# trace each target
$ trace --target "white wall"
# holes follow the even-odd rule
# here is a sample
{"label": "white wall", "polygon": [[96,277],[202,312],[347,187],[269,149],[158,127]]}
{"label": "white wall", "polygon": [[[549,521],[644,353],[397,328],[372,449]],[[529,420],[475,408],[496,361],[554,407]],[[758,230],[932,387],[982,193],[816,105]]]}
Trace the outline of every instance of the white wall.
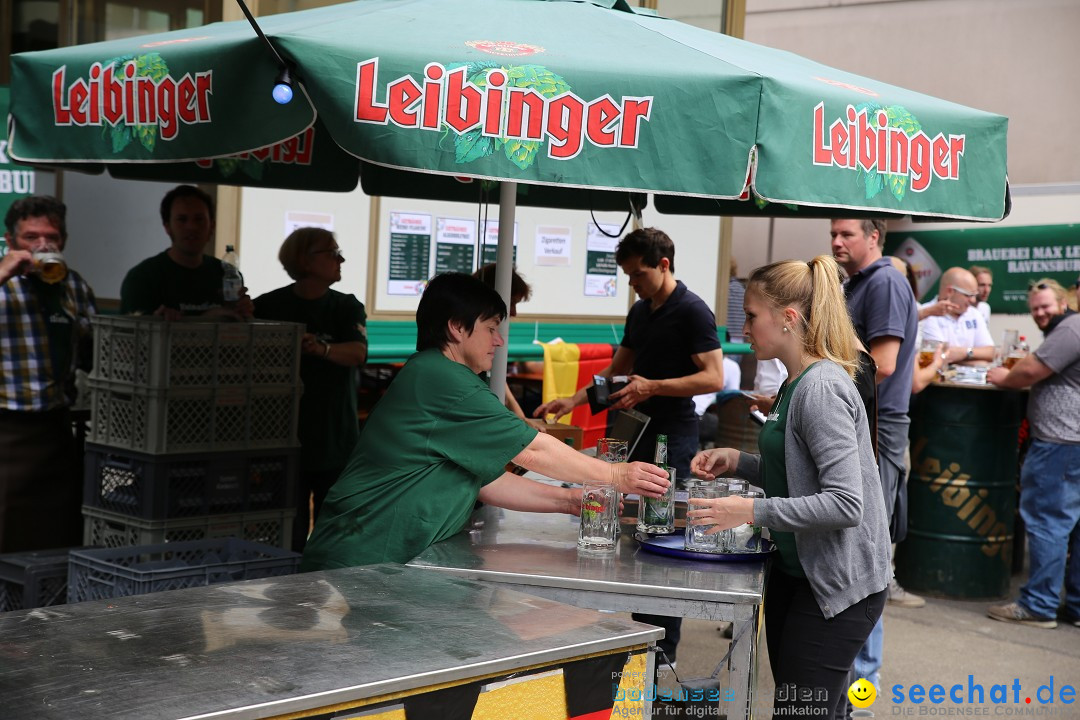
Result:
{"label": "white wall", "polygon": [[346,258],[342,268],[342,280],[333,289],[355,295],[364,303],[367,283],[368,253],[369,198],[358,190],[348,193],[331,193],[254,189],[247,188],[241,191],[240,247],[241,267],[250,295],[254,297],[292,282],[278,261],[277,254],[286,234],[286,217],[304,214],[331,218],[336,239]]}
{"label": "white wall", "polygon": [[71,266],[84,276],[99,299],[118,299],[121,283],[126,272],[139,262],[168,248],[170,243],[161,223],[159,208],[162,197],[177,184],[118,180],[106,175],[91,175],[65,171],[62,183],[63,199],[68,209],[67,219],[69,238],[65,253]]}
{"label": "white wall", "polygon": [[[438,217],[477,219],[478,208],[476,204],[421,201],[387,197],[381,198],[375,288],[368,288],[368,231],[370,199],[358,190],[348,194],[315,193],[245,189],[242,193],[241,234],[241,265],[252,296],[291,282],[275,258],[284,235],[286,214],[296,212],[333,215],[336,237],[346,256],[342,281],[334,289],[353,293],[364,302],[369,313],[414,311],[419,299],[387,294],[390,212],[416,212]],[[518,308],[522,318],[534,315],[559,316],[570,319],[581,316],[624,318],[631,299],[625,276],[620,276],[617,294],[613,299],[584,296],[586,228],[591,220],[589,212],[518,207],[516,219],[518,226],[518,270],[533,287],[532,299]],[[646,208],[643,219],[646,225],[655,225],[670,234],[676,246],[676,276],[714,308],[719,230],[719,219],[661,215]],[[535,261],[535,235],[538,224],[571,227],[573,264],[568,267],[538,266]],[[599,223],[622,226],[626,213],[596,213]],[[498,219],[498,204],[492,204],[487,211],[489,221]]]}

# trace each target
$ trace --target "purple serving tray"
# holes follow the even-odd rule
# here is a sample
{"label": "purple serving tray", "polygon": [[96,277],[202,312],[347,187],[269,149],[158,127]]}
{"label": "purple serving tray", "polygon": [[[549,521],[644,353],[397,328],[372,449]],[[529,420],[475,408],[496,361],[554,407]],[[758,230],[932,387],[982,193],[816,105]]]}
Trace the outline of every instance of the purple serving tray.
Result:
{"label": "purple serving tray", "polygon": [[723,562],[759,562],[764,560],[775,550],[775,546],[770,540],[761,539],[763,550],[755,553],[711,553],[684,549],[685,540],[683,532],[667,535],[648,535],[638,532],[635,537],[642,549],[652,553],[673,557],[698,561]]}

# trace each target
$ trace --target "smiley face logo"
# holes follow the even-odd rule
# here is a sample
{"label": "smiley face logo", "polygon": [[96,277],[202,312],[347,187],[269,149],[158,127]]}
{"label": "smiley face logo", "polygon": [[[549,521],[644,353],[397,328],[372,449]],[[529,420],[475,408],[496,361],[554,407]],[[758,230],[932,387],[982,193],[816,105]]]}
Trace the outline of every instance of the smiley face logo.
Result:
{"label": "smiley face logo", "polygon": [[876,698],[876,690],[875,686],[864,678],[860,678],[848,688],[848,697],[853,706],[860,708],[866,708],[873,704]]}

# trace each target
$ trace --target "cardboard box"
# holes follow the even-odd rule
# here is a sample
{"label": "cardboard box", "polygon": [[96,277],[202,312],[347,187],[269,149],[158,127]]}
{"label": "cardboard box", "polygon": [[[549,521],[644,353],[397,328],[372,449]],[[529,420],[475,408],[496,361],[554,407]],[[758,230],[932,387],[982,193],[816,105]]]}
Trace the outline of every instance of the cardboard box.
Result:
{"label": "cardboard box", "polygon": [[565,438],[570,438],[572,442],[570,443],[575,450],[581,451],[583,449],[583,429],[578,426],[562,424],[563,423],[550,423],[545,426],[547,433],[560,440],[565,442]]}

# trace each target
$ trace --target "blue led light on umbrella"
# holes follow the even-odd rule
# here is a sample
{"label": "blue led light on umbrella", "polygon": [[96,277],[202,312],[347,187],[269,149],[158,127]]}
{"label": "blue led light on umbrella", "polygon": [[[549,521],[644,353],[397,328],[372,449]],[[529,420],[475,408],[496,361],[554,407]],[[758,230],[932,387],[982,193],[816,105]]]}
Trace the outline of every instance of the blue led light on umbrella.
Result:
{"label": "blue led light on umbrella", "polygon": [[292,78],[287,67],[283,67],[275,80],[275,84],[272,91],[273,99],[279,104],[288,104],[292,99],[294,94],[292,86]]}

